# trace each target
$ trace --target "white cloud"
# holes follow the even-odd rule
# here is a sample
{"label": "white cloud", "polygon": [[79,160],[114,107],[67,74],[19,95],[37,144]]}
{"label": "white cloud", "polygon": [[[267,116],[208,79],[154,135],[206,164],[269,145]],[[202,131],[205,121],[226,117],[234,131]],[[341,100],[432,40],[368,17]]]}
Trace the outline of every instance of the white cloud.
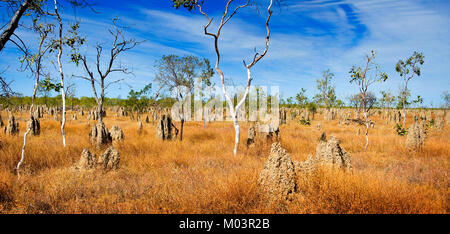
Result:
{"label": "white cloud", "polygon": [[[396,93],[400,80],[393,67],[397,61],[411,55],[414,50],[422,51],[425,56],[422,78],[411,82],[412,94],[420,94],[424,97],[427,105],[432,99],[435,105],[440,102],[440,93],[449,87],[450,61],[450,27],[450,18],[448,14],[449,4],[445,1],[428,1],[426,5],[422,1],[400,0],[367,0],[363,1],[351,0],[314,0],[312,1],[290,1],[290,6],[279,14],[274,14],[271,22],[272,34],[269,51],[266,57],[255,66],[253,71],[255,84],[280,85],[285,97],[292,96],[302,88],[307,88],[310,96],[314,94],[315,85],[314,80],[319,77],[322,71],[329,68],[336,74],[336,83],[338,94],[343,98],[357,89],[348,83],[348,71],[352,65],[360,65],[365,54],[373,49],[378,51],[378,61],[384,71],[388,72],[391,77],[387,83],[378,86],[376,90],[389,88]],[[131,15],[122,15],[121,20],[130,27],[130,35],[147,41],[122,58],[122,62],[133,66],[136,77],[130,80],[131,85],[142,86],[151,80],[154,73],[153,62],[162,55],[173,53],[179,55],[193,54],[215,60],[212,38],[204,35],[203,30],[206,20],[201,14],[187,14],[180,11],[166,11],[151,9],[140,9]],[[243,59],[251,60],[255,46],[260,52],[264,47],[265,30],[264,23],[264,15],[249,18],[250,10],[235,16],[224,28],[219,44],[222,54],[222,66],[226,76],[233,79],[237,84],[241,84],[247,79],[242,64]],[[87,34],[90,46],[86,52],[93,56],[93,44],[96,40],[104,41],[108,38],[106,29],[110,24],[111,15],[83,19],[82,31]],[[215,15],[215,20],[209,30],[216,29],[219,16]],[[70,72],[78,71],[74,68]]]}

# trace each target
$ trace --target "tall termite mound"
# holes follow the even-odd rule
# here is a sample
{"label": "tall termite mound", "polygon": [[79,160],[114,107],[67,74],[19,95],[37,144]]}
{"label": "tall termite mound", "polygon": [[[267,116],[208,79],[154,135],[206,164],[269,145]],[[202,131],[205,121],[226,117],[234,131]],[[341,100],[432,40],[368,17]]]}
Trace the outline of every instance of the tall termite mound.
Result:
{"label": "tall termite mound", "polygon": [[10,135],[15,135],[19,133],[19,124],[20,123],[16,122],[14,115],[10,114],[8,118],[8,120],[7,124],[4,129],[5,134]]}
{"label": "tall termite mound", "polygon": [[168,115],[162,115],[160,119],[157,121],[156,130],[156,134],[157,138],[164,140],[170,140],[176,138],[178,134],[178,130],[173,123],[171,117]]}
{"label": "tall termite mound", "polygon": [[40,135],[41,128],[40,127],[40,123],[39,119],[34,117],[35,116],[31,116],[30,120],[27,123],[27,129],[30,129],[30,133],[34,136],[36,136]]}
{"label": "tall termite mound", "polygon": [[119,165],[120,159],[120,153],[115,149],[112,146],[107,149],[99,156],[93,154],[87,149],[83,150],[79,161],[75,164],[74,168],[79,170],[83,170],[98,169],[106,171],[117,170]]}
{"label": "tall termite mound", "polygon": [[275,201],[289,201],[299,190],[297,179],[302,176],[306,179],[319,166],[323,166],[341,169],[341,170],[348,171],[352,171],[352,165],[350,155],[341,147],[338,139],[332,136],[327,140],[326,134],[323,133],[317,146],[315,158],[309,155],[307,160],[302,162],[296,161],[292,161],[290,155],[281,146],[280,142],[272,143],[271,150],[269,157],[260,173],[257,181],[258,187],[258,191],[263,200],[271,203]]}
{"label": "tall termite mound", "polygon": [[327,139],[326,132],[322,133],[317,146],[315,155],[314,159],[311,155],[308,155],[308,159],[302,162],[294,161],[297,173],[308,173],[315,169],[318,165],[335,167],[343,170],[352,171],[352,164],[350,155],[340,146],[340,140],[333,136],[330,137],[330,139]]}
{"label": "tall termite mound", "polygon": [[295,170],[294,165],[288,153],[282,148],[280,142],[272,143],[270,155],[268,159],[260,173],[257,183],[258,183],[258,190],[261,196],[269,202],[279,200],[290,200],[292,194],[296,193],[296,181]]}
{"label": "tall termite mound", "polygon": [[426,136],[426,128],[424,124],[423,123],[415,122],[408,130],[406,141],[405,143],[407,148],[412,150],[416,150],[421,149],[425,142]]}
{"label": "tall termite mound", "polygon": [[92,126],[89,134],[90,142],[95,145],[99,147],[101,146],[112,142],[112,139],[110,134],[108,131],[108,130],[103,122],[98,122],[100,123],[97,123]]}
{"label": "tall termite mound", "polygon": [[122,130],[119,126],[115,125],[110,129],[110,133],[111,139],[113,142],[120,141],[124,140],[124,134]]}

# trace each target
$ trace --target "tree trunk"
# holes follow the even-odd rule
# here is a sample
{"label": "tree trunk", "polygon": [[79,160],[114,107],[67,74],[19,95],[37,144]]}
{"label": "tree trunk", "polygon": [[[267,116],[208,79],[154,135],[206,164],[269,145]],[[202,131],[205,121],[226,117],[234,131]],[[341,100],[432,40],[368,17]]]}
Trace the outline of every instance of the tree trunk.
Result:
{"label": "tree trunk", "polygon": [[63,146],[66,147],[65,132],[65,126],[66,106],[64,82],[64,76],[62,68],[61,58],[63,49],[62,46],[63,46],[62,39],[62,21],[60,16],[58,12],[57,4],[57,0],[54,0],[55,8],[55,13],[57,17],[59,24],[59,39],[58,37],[59,51],[57,57],[57,58],[59,69],[61,85],[62,106],[62,114],[61,131],[63,143]]}
{"label": "tree trunk", "polygon": [[22,3],[11,20],[8,27],[3,31],[0,37],[0,51],[4,48],[5,44],[9,41],[10,37],[11,37],[18,26],[18,24],[21,18],[24,13],[28,8],[30,4],[29,5],[29,0],[27,0],[23,3]]}
{"label": "tree trunk", "polygon": [[406,127],[406,109],[407,95],[408,87],[407,89],[408,85],[408,80],[405,80],[405,88],[404,92],[403,107],[403,127]]}
{"label": "tree trunk", "polygon": [[180,141],[182,141],[183,135],[184,120],[184,118],[181,119],[180,135]]}
{"label": "tree trunk", "polygon": [[240,129],[238,121],[237,116],[233,114],[234,118],[233,116],[233,123],[235,130],[235,141],[234,152],[233,150],[234,154],[235,155],[236,155],[238,146],[239,145],[240,137]]}
{"label": "tree trunk", "polygon": [[98,103],[97,111],[98,113],[98,122],[101,123],[103,122],[102,110],[103,108],[103,98],[101,98]]}
{"label": "tree trunk", "polygon": [[[184,99],[182,94],[180,92],[180,97],[182,101],[181,110],[181,118],[180,133],[180,141],[182,141],[183,137],[184,120],[184,110],[185,112],[184,107]],[[188,96],[189,98],[191,97],[189,96]]]}
{"label": "tree trunk", "polygon": [[369,138],[368,134],[369,132],[370,122],[368,118],[368,115],[367,111],[364,111],[364,116],[366,128],[365,137],[366,135],[366,141],[365,150],[367,150],[369,145]]}
{"label": "tree trunk", "polygon": [[369,144],[369,135],[368,137],[369,129],[369,123],[366,122],[366,131],[365,133],[366,139],[365,152],[368,148]]}
{"label": "tree trunk", "polygon": [[405,102],[404,100],[403,110],[403,114],[402,112],[403,116],[403,127],[406,127],[406,113],[405,106]]}
{"label": "tree trunk", "polygon": [[[30,120],[31,120],[33,113],[34,104],[38,87],[39,83],[40,73],[40,57],[38,61],[39,62],[36,73],[36,80],[32,98],[32,100],[30,108]],[[25,157],[26,141],[28,135],[31,130],[27,123],[27,130],[24,135],[23,148],[22,146],[21,158],[16,167],[16,171],[18,176],[20,176],[20,167],[23,162]]]}
{"label": "tree trunk", "polygon": [[252,78],[251,77],[251,73],[249,68],[247,68],[247,72],[248,78],[246,88],[243,96],[241,100],[237,103],[236,107],[234,107],[234,104],[227,93],[225,87],[224,82],[222,82],[222,90],[224,94],[227,103],[230,109],[230,113],[232,117],[233,123],[235,130],[235,140],[234,155],[238,154],[237,153],[237,149],[239,144],[240,138],[240,131],[238,119],[236,114],[240,107],[244,104],[249,92],[250,87]]}

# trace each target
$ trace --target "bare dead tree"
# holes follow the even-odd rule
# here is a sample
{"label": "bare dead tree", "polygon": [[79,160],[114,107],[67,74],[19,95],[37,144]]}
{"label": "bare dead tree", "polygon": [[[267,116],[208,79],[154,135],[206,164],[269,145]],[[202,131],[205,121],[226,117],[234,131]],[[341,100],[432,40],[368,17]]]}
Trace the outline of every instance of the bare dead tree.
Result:
{"label": "bare dead tree", "polygon": [[[97,74],[96,76],[89,66],[86,56],[80,56],[79,59],[82,63],[84,69],[87,74],[87,76],[76,75],[76,77],[86,80],[90,82],[95,99],[98,105],[97,109],[99,116],[98,122],[102,122],[103,103],[105,95],[105,90],[109,88],[112,85],[120,82],[124,79],[120,78],[110,82],[105,82],[111,73],[122,73],[128,75],[133,73],[128,69],[119,64],[115,67],[115,63],[121,53],[128,51],[142,43],[142,41],[136,41],[134,38],[128,39],[123,35],[123,27],[119,27],[116,23],[119,19],[114,17],[113,22],[113,28],[108,30],[113,38],[112,46],[109,52],[109,58],[108,58],[106,70],[102,71],[101,67],[102,61],[101,61],[103,49],[103,45],[97,43],[96,50],[97,52],[95,65]],[[96,85],[100,85],[100,94],[98,94]]]}
{"label": "bare dead tree", "polygon": [[247,71],[247,82],[244,94],[241,100],[240,99],[235,107],[234,104],[227,91],[225,84],[225,78],[223,72],[220,68],[220,49],[218,44],[222,29],[237,12],[241,9],[247,7],[251,5],[251,1],[247,0],[244,4],[236,6],[232,11],[230,8],[230,6],[233,0],[228,0],[225,9],[225,11],[222,16],[217,31],[213,33],[207,30],[211,25],[213,19],[208,16],[202,9],[201,4],[196,0],[195,1],[195,5],[199,10],[201,14],[205,16],[208,22],[204,27],[204,34],[214,38],[214,46],[216,54],[216,63],[215,68],[221,79],[222,89],[224,96],[229,107],[232,118],[235,131],[235,139],[234,156],[237,152],[237,148],[239,144],[240,134],[237,112],[244,103],[249,92],[250,86],[252,81],[251,70],[252,67],[265,56],[269,48],[270,33],[269,22],[273,13],[272,8],[274,1],[270,0],[267,9],[268,15],[266,21],[266,28],[267,34],[265,39],[266,43],[264,51],[261,53],[255,52],[253,59],[248,65],[244,60],[243,62],[244,66]]}

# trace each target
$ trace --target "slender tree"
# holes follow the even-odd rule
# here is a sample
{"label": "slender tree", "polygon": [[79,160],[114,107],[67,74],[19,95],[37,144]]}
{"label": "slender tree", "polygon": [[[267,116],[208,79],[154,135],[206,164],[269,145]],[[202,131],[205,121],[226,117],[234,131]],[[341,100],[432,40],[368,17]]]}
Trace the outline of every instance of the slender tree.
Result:
{"label": "slender tree", "polygon": [[[44,25],[35,23],[35,29],[40,35],[37,53],[25,55],[21,61],[23,62],[28,61],[30,71],[35,77],[35,82],[34,87],[29,114],[30,121],[34,120],[33,119],[33,113],[36,96],[40,81],[40,77],[43,72],[43,67],[42,60],[46,53],[52,49],[53,44],[48,41],[48,35],[52,32],[54,25],[50,24]],[[20,175],[20,167],[23,162],[25,158],[26,143],[27,137],[31,130],[31,125],[27,125],[27,129],[24,135],[23,146],[22,145],[21,157],[16,167],[17,174]]]}
{"label": "slender tree", "polygon": [[395,101],[395,97],[389,90],[387,91],[381,91],[382,98],[380,100],[381,106],[384,108],[390,109]]}
{"label": "slender tree", "polygon": [[[82,56],[78,53],[72,57],[72,62],[73,60],[77,66],[81,60],[81,62],[87,76],[79,75],[74,76],[89,81],[97,104],[98,120],[99,123],[103,123],[102,115],[105,96],[105,90],[109,88],[112,85],[122,81],[122,78],[116,79],[110,82],[106,82],[109,80],[111,73],[120,73],[128,75],[133,74],[128,68],[115,64],[120,55],[134,48],[138,45],[142,43],[142,41],[137,41],[133,38],[129,39],[125,37],[123,29],[124,28],[117,26],[118,18],[114,18],[112,22],[113,28],[108,30],[112,37],[112,43],[107,60],[107,65],[105,70],[101,70],[102,63],[101,59],[104,46],[100,44],[97,44],[96,49],[97,52],[95,65],[97,73],[96,76],[88,64],[86,56]],[[97,92],[98,88],[97,85],[99,85],[99,93]]]}
{"label": "slender tree", "polygon": [[444,91],[441,96],[442,99],[444,104],[443,103],[443,108],[448,109],[450,108],[450,95],[448,91]]}
{"label": "slender tree", "polygon": [[412,56],[405,61],[399,60],[395,68],[399,75],[403,78],[404,82],[402,89],[399,96],[402,103],[403,113],[403,126],[407,125],[406,124],[406,106],[407,108],[409,90],[408,89],[408,83],[412,78],[416,76],[420,77],[421,73],[420,67],[424,62],[424,58],[423,54],[415,51]]}
{"label": "slender tree", "polygon": [[180,116],[181,120],[180,133],[180,141],[183,137],[183,128],[186,118],[185,114],[186,110],[184,110],[186,98],[192,94],[194,90],[195,79],[199,78],[204,81],[209,81],[212,76],[213,76],[214,72],[211,67],[208,59],[203,59],[193,56],[186,56],[181,58],[175,55],[167,55],[169,56],[164,56],[156,63],[155,68],[159,71],[156,75],[155,80],[161,88],[166,89],[173,92],[176,100],[181,104],[181,111]]}
{"label": "slender tree", "polygon": [[60,87],[62,102],[62,118],[60,130],[61,130],[62,138],[63,142],[63,146],[66,147],[65,129],[66,115],[66,97],[64,81],[64,76],[63,69],[61,61],[61,57],[63,52],[63,24],[60,15],[58,11],[58,4],[57,0],[54,0],[54,12],[57,18],[58,22],[58,32],[57,47],[58,51],[57,56],[57,60],[59,71],[60,77],[60,81],[61,89]]}
{"label": "slender tree", "polygon": [[331,82],[334,77],[334,74],[330,72],[329,68],[328,70],[322,72],[322,78],[316,80],[317,86],[317,88],[319,92],[315,97],[318,103],[323,105],[324,106],[329,109],[330,108],[335,105],[336,100],[335,89]]}
{"label": "slender tree", "polygon": [[[214,39],[214,47],[216,54],[216,62],[215,69],[221,80],[222,90],[230,111],[235,131],[235,138],[234,155],[236,155],[240,137],[240,131],[237,113],[239,109],[244,103],[248,94],[252,80],[251,70],[255,64],[256,64],[266,55],[269,48],[270,34],[269,22],[273,13],[272,8],[274,4],[274,0],[268,1],[266,24],[266,30],[267,32],[265,40],[266,43],[264,51],[260,53],[255,52],[253,59],[250,63],[243,62],[247,73],[247,82],[244,94],[243,94],[241,99],[235,105],[228,92],[225,83],[225,77],[223,72],[220,67],[220,59],[221,57],[219,45],[219,41],[223,28],[238,11],[253,4],[250,0],[245,1],[241,5],[237,5],[234,9],[230,9],[230,6],[233,0],[227,0],[224,13],[222,15],[216,32],[214,33],[208,30],[211,26],[213,19],[211,18],[203,11],[201,3],[197,0],[172,0],[176,9],[182,6],[190,10],[197,8],[202,15],[204,15],[207,20],[204,30],[205,35],[210,36]],[[280,1],[275,0],[275,3],[280,3]]]}
{"label": "slender tree", "polygon": [[307,89],[301,88],[301,91],[297,94],[296,95],[297,105],[301,108],[305,108],[308,103],[308,98],[305,94],[306,90]]}
{"label": "slender tree", "polygon": [[370,110],[375,102],[371,96],[375,96],[369,92],[369,87],[376,82],[382,82],[386,81],[388,77],[386,73],[382,72],[379,72],[379,65],[375,63],[376,53],[373,51],[365,57],[365,63],[363,67],[359,67],[353,66],[350,71],[351,76],[350,83],[356,83],[359,89],[359,93],[360,107],[362,110],[364,119],[358,120],[360,124],[364,124],[366,126],[366,130],[365,134],[366,138],[366,142],[365,149],[367,150],[369,143],[369,129],[371,124],[370,115]]}

